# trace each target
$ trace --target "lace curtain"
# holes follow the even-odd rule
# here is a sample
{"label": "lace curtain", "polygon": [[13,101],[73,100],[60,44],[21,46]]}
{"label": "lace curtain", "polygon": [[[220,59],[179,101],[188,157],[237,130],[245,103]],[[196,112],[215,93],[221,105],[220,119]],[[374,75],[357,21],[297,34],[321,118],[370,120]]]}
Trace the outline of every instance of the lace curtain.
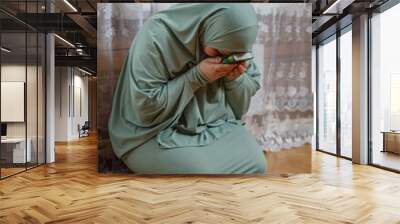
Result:
{"label": "lace curtain", "polygon": [[283,149],[288,149],[310,143],[313,132],[313,96],[311,88],[311,14],[311,4],[254,4],[257,13],[259,24],[259,33],[254,50],[256,57],[256,61],[263,75],[261,79],[261,88],[252,99],[248,113],[243,118],[248,129],[267,150],[276,151]]}

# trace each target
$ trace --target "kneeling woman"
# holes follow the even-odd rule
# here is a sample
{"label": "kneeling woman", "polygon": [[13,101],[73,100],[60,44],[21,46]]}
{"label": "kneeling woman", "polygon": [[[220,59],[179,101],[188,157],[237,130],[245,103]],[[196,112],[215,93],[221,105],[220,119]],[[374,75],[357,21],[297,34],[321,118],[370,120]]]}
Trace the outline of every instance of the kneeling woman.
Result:
{"label": "kneeling woman", "polygon": [[156,13],[147,20],[135,38],[125,61],[114,95],[112,111],[109,122],[110,137],[114,151],[133,172],[144,174],[256,174],[265,172],[265,160],[261,147],[244,127],[241,117],[248,109],[251,98],[259,88],[259,74],[253,61],[234,64],[223,64],[220,58],[231,54],[251,51],[257,35],[257,21],[254,9],[248,4],[206,4],[178,4],[167,10]]}

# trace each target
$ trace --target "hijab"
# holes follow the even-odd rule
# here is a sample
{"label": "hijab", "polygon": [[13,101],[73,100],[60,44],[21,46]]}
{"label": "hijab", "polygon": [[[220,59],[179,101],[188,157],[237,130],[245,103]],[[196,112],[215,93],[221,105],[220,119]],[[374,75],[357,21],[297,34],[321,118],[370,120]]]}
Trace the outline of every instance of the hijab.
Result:
{"label": "hijab", "polygon": [[161,148],[168,148],[200,146],[209,144],[230,131],[234,125],[238,125],[240,118],[236,116],[231,106],[226,102],[224,84],[222,78],[209,84],[196,65],[206,57],[202,50],[205,46],[232,52],[250,52],[257,36],[257,21],[255,11],[249,3],[204,3],[190,4],[186,3],[175,5],[168,9],[154,14],[145,23],[135,37],[124,63],[114,95],[112,109],[109,121],[109,132],[114,151],[119,158],[151,139],[156,138]]}

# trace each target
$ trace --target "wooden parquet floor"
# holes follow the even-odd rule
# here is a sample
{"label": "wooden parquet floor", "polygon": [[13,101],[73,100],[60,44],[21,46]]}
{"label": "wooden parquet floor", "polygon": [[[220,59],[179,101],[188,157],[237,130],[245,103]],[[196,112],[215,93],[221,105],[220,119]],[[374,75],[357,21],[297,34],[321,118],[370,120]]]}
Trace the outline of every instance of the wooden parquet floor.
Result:
{"label": "wooden parquet floor", "polygon": [[190,176],[186,177],[168,176],[141,176],[109,174],[98,174],[96,170],[96,140],[92,137],[80,141],[57,145],[56,163],[40,167],[7,179],[0,181],[0,223],[158,223],[311,223],[400,223],[400,175],[368,166],[353,165],[348,161],[317,152],[313,152],[313,173],[286,177],[270,176]]}

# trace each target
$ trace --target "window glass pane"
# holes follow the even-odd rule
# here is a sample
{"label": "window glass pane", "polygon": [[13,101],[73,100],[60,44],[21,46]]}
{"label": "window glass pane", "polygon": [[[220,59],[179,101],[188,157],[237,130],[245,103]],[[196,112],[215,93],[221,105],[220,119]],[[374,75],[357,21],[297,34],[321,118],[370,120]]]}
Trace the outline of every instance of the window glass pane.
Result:
{"label": "window glass pane", "polygon": [[352,158],[352,34],[351,30],[341,35],[340,40],[340,98],[340,103],[341,137],[341,155],[347,157]]}
{"label": "window glass pane", "polygon": [[[26,106],[27,116],[27,141],[30,142],[30,159],[27,165],[28,168],[33,167],[37,165],[37,71],[38,73],[37,66],[38,58],[37,56],[38,52],[37,46],[38,38],[36,30],[27,29],[27,72],[26,89],[27,93],[26,96],[26,100],[27,108]],[[37,2],[27,2],[26,12],[30,14],[37,13]],[[34,17],[30,20],[34,20],[38,17]]]}
{"label": "window glass pane", "polygon": [[392,8],[379,14],[374,15],[372,19],[372,49],[371,106],[371,118],[372,122],[371,126],[372,140],[372,163],[393,169],[400,170],[400,107],[399,103],[400,89],[400,65],[399,61],[400,43],[400,30],[396,28],[400,19],[400,3]]}
{"label": "window glass pane", "polygon": [[1,176],[2,178],[25,170],[26,161],[30,161],[30,142],[26,140],[25,98],[26,88],[26,76],[27,72],[26,61],[26,35],[25,31],[6,31],[2,28],[1,39],[1,88],[1,104],[0,108],[1,112],[2,136],[1,143],[1,158],[0,162],[1,168]]}
{"label": "window glass pane", "polygon": [[[317,74],[316,70],[317,66],[316,57],[316,47],[314,44],[312,47],[312,86],[313,98],[316,99],[316,91],[317,93],[316,86],[316,74]],[[312,149],[315,150],[316,150],[316,134],[317,126],[316,116],[314,116],[313,119],[314,135],[313,133],[312,140]],[[317,103],[315,99],[313,102],[314,105],[313,106],[315,113],[317,110]]]}
{"label": "window glass pane", "polygon": [[35,166],[45,161],[45,68],[45,35],[10,15],[15,15],[23,20],[28,19],[29,20],[38,19],[32,14],[39,13],[44,13],[45,7],[45,0],[36,1],[0,1],[0,7],[11,14],[0,12],[0,16],[4,22],[0,24],[0,33],[1,55],[0,61],[1,69],[1,109],[2,138],[0,146],[0,177],[4,178],[8,176]]}
{"label": "window glass pane", "polygon": [[28,168],[32,167],[37,165],[37,134],[38,130],[37,121],[38,123],[37,116],[38,116],[37,111],[37,103],[38,94],[37,96],[38,87],[37,89],[38,73],[38,69],[37,64],[38,60],[37,53],[37,45],[38,37],[36,32],[27,32],[27,47],[28,51],[27,60],[27,72],[26,89],[27,93],[26,96],[26,100],[27,108],[26,106],[27,116],[27,140],[30,145],[29,145],[31,153],[29,154],[30,158],[27,164]]}
{"label": "window glass pane", "polygon": [[318,121],[318,148],[321,150],[333,153],[336,153],[336,41],[334,37],[333,40],[329,42],[319,46],[318,51]]}

